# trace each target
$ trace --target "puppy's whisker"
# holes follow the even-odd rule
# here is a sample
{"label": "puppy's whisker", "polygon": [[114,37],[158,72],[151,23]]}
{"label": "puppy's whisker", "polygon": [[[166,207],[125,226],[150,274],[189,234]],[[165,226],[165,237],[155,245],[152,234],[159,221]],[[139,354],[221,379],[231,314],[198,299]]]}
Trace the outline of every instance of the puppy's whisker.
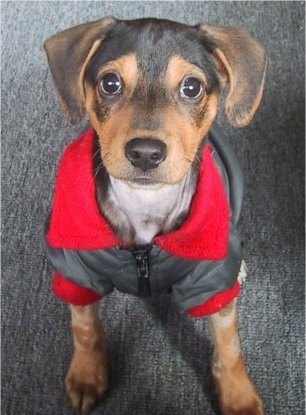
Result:
{"label": "puppy's whisker", "polygon": [[101,148],[97,149],[93,155],[92,159],[95,159],[98,155],[100,153],[100,149]]}
{"label": "puppy's whisker", "polygon": [[101,172],[103,168],[103,164],[102,162],[96,167],[95,172],[95,173],[94,177],[97,178],[97,177],[100,172],[100,170]]}
{"label": "puppy's whisker", "polygon": [[200,157],[199,159],[198,155],[194,155],[196,156],[192,159],[191,157],[185,157],[185,161],[189,164],[191,165],[192,164],[199,165],[201,162]]}
{"label": "puppy's whisker", "polygon": [[201,163],[201,160],[199,156],[197,155],[199,154],[196,154],[194,159],[193,162],[198,165],[202,164]]}

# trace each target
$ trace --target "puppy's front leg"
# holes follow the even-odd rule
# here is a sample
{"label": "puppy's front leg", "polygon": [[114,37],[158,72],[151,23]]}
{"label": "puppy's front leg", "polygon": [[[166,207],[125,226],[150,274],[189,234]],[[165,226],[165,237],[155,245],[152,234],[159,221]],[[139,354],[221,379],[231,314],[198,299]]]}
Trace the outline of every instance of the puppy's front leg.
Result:
{"label": "puppy's front leg", "polygon": [[263,406],[260,398],[247,373],[240,345],[238,334],[238,330],[236,302],[234,301],[218,313],[212,315],[209,319],[210,328],[212,332],[215,343],[213,358],[212,373],[217,386],[221,410],[224,415],[263,415]]}
{"label": "puppy's front leg", "polygon": [[104,396],[108,386],[107,363],[105,333],[99,320],[98,311],[98,303],[84,307],[76,306],[71,306],[72,328],[74,344],[74,353],[72,359],[65,381],[67,393],[74,408],[86,411],[92,409],[99,399]]}

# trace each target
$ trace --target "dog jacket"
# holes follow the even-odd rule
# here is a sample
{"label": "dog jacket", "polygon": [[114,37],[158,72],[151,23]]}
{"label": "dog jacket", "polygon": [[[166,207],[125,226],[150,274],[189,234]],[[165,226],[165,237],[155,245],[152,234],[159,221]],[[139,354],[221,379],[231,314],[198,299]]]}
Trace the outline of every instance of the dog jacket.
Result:
{"label": "dog jacket", "polygon": [[[238,163],[229,146],[223,140],[220,147],[220,139],[210,142],[204,146],[197,187],[191,203],[188,217],[179,229],[156,237],[149,245],[128,247],[119,238],[101,213],[96,198],[96,190],[93,161],[94,131],[91,129],[67,147],[61,160],[57,176],[52,212],[48,219],[43,240],[43,246],[49,260],[56,270],[53,285],[54,293],[68,303],[84,306],[92,303],[111,293],[116,288],[122,292],[145,296],[163,293],[171,293],[174,302],[182,312],[187,311],[191,316],[199,317],[217,312],[231,302],[240,293],[240,285],[237,280],[241,262],[241,239],[236,226],[240,215],[241,199],[243,185],[242,180],[235,181],[241,174]],[[226,151],[220,157],[220,151],[225,145]]]}

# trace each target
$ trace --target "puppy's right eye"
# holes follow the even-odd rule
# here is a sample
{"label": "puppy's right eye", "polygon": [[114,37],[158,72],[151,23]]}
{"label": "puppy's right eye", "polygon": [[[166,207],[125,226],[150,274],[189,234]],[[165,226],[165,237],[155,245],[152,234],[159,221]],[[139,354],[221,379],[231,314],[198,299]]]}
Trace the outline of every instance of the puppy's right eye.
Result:
{"label": "puppy's right eye", "polygon": [[189,77],[185,79],[184,79],[180,87],[180,95],[182,98],[186,98],[192,100],[197,100],[203,96],[204,90],[200,80],[194,77]]}
{"label": "puppy's right eye", "polygon": [[116,95],[120,93],[122,89],[122,83],[121,79],[118,74],[111,72],[110,73],[106,73],[101,80],[99,84],[100,89],[103,95],[111,96],[112,95]]}

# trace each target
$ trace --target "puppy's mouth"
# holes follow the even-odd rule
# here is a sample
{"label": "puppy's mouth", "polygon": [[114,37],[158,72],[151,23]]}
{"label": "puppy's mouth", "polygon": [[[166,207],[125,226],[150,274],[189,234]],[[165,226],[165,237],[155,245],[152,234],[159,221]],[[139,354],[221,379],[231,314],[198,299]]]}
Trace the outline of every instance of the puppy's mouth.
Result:
{"label": "puppy's mouth", "polygon": [[139,176],[132,178],[128,180],[130,187],[136,188],[151,189],[159,188],[165,184],[159,181],[155,180],[151,177],[146,175],[139,175]]}
{"label": "puppy's mouth", "polygon": [[126,177],[125,178],[121,177],[117,177],[110,175],[110,180],[114,183],[118,181],[119,182],[125,183],[130,189],[139,190],[151,190],[149,191],[157,190],[164,186],[166,184],[165,183],[158,181],[155,180],[148,176],[142,175],[138,175],[140,176],[130,178]]}
{"label": "puppy's mouth", "polygon": [[146,186],[151,185],[155,185],[160,183],[153,179],[152,178],[152,177],[144,175],[142,175],[137,177],[136,177],[130,180],[130,182],[136,185]]}

